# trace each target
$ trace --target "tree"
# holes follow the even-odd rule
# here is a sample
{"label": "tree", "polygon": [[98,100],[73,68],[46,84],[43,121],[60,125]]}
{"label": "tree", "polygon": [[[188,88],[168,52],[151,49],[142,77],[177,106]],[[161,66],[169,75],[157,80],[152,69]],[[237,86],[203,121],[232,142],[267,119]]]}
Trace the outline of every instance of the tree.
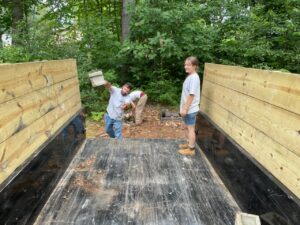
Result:
{"label": "tree", "polygon": [[12,29],[14,34],[18,33],[18,28],[19,22],[24,20],[25,16],[25,1],[19,0],[13,0],[11,1],[12,13]]}
{"label": "tree", "polygon": [[28,17],[33,6],[39,4],[39,0],[0,0],[1,7],[0,10],[0,35],[1,35],[5,32],[9,32],[14,35],[13,42],[15,45],[17,41],[17,39],[22,39],[22,37],[27,31],[28,26],[27,28]]}
{"label": "tree", "polygon": [[2,46],[2,40],[1,38],[4,33],[8,31],[11,26],[12,23],[11,18],[10,11],[7,6],[8,2],[4,0],[0,0],[0,6],[1,4],[0,11],[0,49]]}
{"label": "tree", "polygon": [[129,11],[130,7],[133,7],[135,3],[134,0],[122,0],[122,18],[121,16],[122,24],[122,41],[124,41],[129,37],[130,33],[129,25],[130,23],[130,15]]}
{"label": "tree", "polygon": [[[84,104],[95,110],[99,100],[96,93],[91,93],[89,80],[85,77],[88,70],[101,69],[109,71],[111,81],[118,83],[129,80],[133,82],[135,86],[146,89],[152,99],[160,102],[176,104],[179,95],[180,85],[185,76],[182,64],[184,58],[190,55],[196,55],[200,62],[199,74],[202,75],[204,62],[209,62],[269,69],[284,69],[296,73],[300,73],[300,18],[300,0],[213,0],[117,0],[0,0],[0,34],[9,32],[23,24],[27,28],[14,35],[20,42],[9,48],[0,49],[0,62],[16,62],[49,59],[76,58],[78,63],[78,70],[80,75],[85,82],[82,89],[85,94]],[[92,101],[89,94],[94,96]]]}

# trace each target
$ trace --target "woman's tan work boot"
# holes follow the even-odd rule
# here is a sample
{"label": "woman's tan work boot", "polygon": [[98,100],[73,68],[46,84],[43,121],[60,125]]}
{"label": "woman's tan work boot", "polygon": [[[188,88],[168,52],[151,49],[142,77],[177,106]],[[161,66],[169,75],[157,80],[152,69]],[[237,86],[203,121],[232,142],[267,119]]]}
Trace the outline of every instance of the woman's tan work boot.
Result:
{"label": "woman's tan work boot", "polygon": [[194,156],[195,154],[195,148],[191,148],[187,147],[189,148],[181,149],[177,152],[183,155],[190,156]]}
{"label": "woman's tan work boot", "polygon": [[179,144],[179,148],[181,149],[185,149],[189,147],[188,144],[189,143],[185,143],[183,144]]}

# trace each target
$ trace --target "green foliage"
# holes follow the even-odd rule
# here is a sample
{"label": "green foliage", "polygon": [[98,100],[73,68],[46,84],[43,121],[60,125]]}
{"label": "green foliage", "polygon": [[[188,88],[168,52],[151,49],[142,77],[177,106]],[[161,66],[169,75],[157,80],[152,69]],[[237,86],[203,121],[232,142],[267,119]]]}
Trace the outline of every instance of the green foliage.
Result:
{"label": "green foliage", "polygon": [[295,72],[299,72],[299,53],[300,39],[297,33],[300,26],[300,2],[292,1],[277,0],[277,1],[261,1],[251,6],[247,5],[243,8],[239,7],[239,3],[231,3],[231,8],[236,9],[229,12],[232,17],[221,24],[223,36],[220,45],[219,51],[221,58],[218,62],[223,63],[236,64],[250,67],[254,67],[266,69],[283,69]]}
{"label": "green foliage", "polygon": [[109,95],[108,91],[102,86],[94,88],[91,85],[91,84],[90,80],[88,76],[88,72],[84,70],[85,69],[78,67],[78,72],[80,84],[81,97],[82,103],[88,115],[92,115],[91,112],[101,112],[105,112]]}
{"label": "green foliage", "polygon": [[87,60],[91,68],[90,69],[100,68],[106,70],[114,68],[116,63],[115,55],[118,53],[120,47],[120,43],[117,39],[112,30],[110,30],[105,22],[101,23],[97,22],[98,21],[94,21],[87,24],[83,23],[81,27],[82,37],[80,44],[81,44],[80,49],[81,53],[88,57],[87,59],[82,59],[84,63]]}
{"label": "green foliage", "polygon": [[99,21],[94,21],[88,24],[83,23],[81,26],[70,29],[63,29],[62,24],[58,23],[56,18],[47,13],[46,17],[36,21],[32,21],[27,33],[20,36],[13,37],[18,44],[8,47],[0,48],[0,62],[23,62],[41,60],[49,60],[71,58],[77,59],[78,72],[79,76],[82,102],[88,114],[91,115],[91,112],[104,112],[107,106],[108,92],[103,88],[92,88],[88,75],[89,71],[97,69],[103,69],[106,79],[113,83],[119,83],[119,77],[113,69],[115,62],[114,56],[118,52],[120,44],[113,32],[108,29],[105,23],[100,24]]}
{"label": "green foliage", "polygon": [[115,70],[109,69],[111,70],[107,70],[104,75],[105,79],[106,80],[113,84],[114,85],[118,86],[120,80],[119,79],[118,75]]}
{"label": "green foliage", "polygon": [[202,4],[186,3],[179,1],[175,1],[170,4],[162,1],[159,4],[146,2],[137,5],[132,16],[131,31],[131,38],[129,42],[124,43],[118,56],[123,66],[127,68],[125,76],[137,86],[143,86],[154,99],[164,103],[173,104],[177,104],[180,94],[181,84],[185,78],[185,74],[183,70],[183,62],[185,58],[191,55],[197,56],[202,66],[204,62],[213,60],[213,51],[218,34],[218,28],[207,25],[205,20],[199,17],[203,9]]}
{"label": "green foliage", "polygon": [[150,100],[154,102],[158,102],[166,104],[175,106],[179,104],[180,96],[180,88],[178,88],[179,84],[171,80],[160,80],[158,81],[151,81],[145,85],[144,89],[148,91],[147,92],[148,96],[150,96]]}
{"label": "green foliage", "polygon": [[23,47],[19,46],[7,46],[9,47],[1,48],[0,49],[0,63],[11,62],[11,63],[26,62],[30,61],[31,56]]}
{"label": "green foliage", "polygon": [[92,111],[91,113],[91,117],[90,118],[95,121],[100,121],[103,117],[105,113],[106,112],[96,112]]}
{"label": "green foliage", "polygon": [[[148,93],[150,100],[173,105],[179,104],[181,86],[185,76],[183,62],[186,57],[193,55],[199,59],[200,66],[199,73],[201,77],[205,62],[210,62],[266,69],[272,69],[300,73],[300,2],[296,0],[276,0],[272,1],[264,0],[217,0],[211,1],[203,0],[199,1],[191,0],[182,1],[178,0],[143,0],[137,1],[131,12],[131,27],[130,39],[122,43],[120,41],[121,25],[120,27],[121,1],[77,1],[73,0],[49,1],[26,0],[26,15],[25,20],[19,23],[21,33],[16,33],[13,37],[15,45],[8,47],[0,48],[0,62],[21,62],[70,58],[76,58],[77,62],[82,100],[83,104],[89,115],[96,119],[101,117],[106,108],[109,94],[103,87],[92,88],[87,73],[93,70],[102,69],[106,79],[117,86],[121,85],[125,81],[131,81],[137,89],[141,89]],[[0,33],[12,31],[12,25],[11,12],[13,5],[0,0],[1,5],[0,12]]]}
{"label": "green foliage", "polygon": [[[2,34],[8,30],[12,24],[11,13],[11,9],[10,11],[9,5],[6,1],[2,0],[0,0],[0,6],[1,4],[0,11],[0,34]],[[0,42],[1,44],[1,40]]]}

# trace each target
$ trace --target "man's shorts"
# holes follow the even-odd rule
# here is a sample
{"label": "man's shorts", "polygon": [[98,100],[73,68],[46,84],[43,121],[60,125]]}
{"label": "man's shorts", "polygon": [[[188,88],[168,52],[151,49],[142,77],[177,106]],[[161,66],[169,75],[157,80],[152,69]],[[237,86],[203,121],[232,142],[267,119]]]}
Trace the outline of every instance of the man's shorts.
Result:
{"label": "man's shorts", "polygon": [[198,113],[199,112],[195,112],[193,113],[187,114],[187,115],[183,117],[183,122],[184,120],[185,125],[190,126],[195,125],[196,123],[196,117]]}

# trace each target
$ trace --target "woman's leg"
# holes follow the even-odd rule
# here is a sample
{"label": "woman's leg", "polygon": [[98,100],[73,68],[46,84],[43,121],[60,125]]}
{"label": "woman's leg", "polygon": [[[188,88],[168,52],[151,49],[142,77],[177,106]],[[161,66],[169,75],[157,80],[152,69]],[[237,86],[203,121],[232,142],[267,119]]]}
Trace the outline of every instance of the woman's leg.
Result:
{"label": "woman's leg", "polygon": [[194,113],[188,114],[183,118],[186,128],[185,133],[188,143],[187,147],[185,144],[184,148],[180,149],[178,152],[183,155],[191,155],[189,156],[195,155],[195,146],[196,138],[195,129],[196,117],[198,112]]}
{"label": "woman's leg", "polygon": [[195,146],[196,137],[195,132],[195,125],[188,125],[187,128],[188,132],[187,130],[188,136],[188,142],[189,148],[194,148]]}

